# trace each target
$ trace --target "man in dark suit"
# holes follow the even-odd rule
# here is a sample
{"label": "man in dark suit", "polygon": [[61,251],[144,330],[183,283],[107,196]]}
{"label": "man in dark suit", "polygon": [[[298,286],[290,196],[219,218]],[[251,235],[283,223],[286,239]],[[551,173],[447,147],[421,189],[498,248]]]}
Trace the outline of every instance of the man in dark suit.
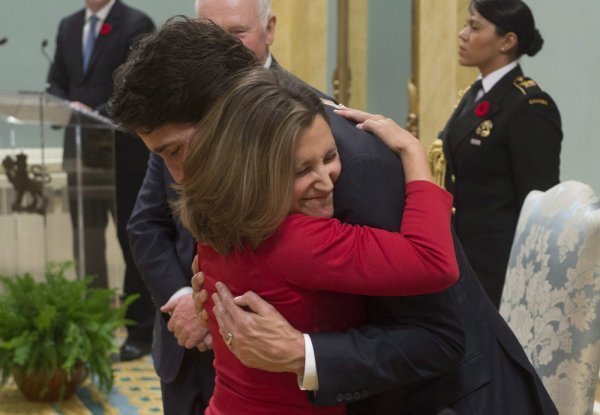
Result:
{"label": "man in dark suit", "polygon": [[[123,290],[125,295],[139,293],[141,297],[128,308],[127,317],[137,323],[128,328],[128,337],[121,349],[121,360],[130,360],[149,353],[152,341],[152,302],[131,255],[125,227],[133,207],[138,190],[142,182],[148,157],[148,150],[132,136],[116,132],[113,146],[112,132],[98,129],[82,129],[83,209],[85,267],[84,274],[96,276],[93,287],[108,287],[105,233],[110,213],[117,226],[117,234],[126,265]],[[130,47],[137,38],[154,30],[154,24],[147,15],[124,4],[119,0],[85,0],[86,7],[61,20],[57,34],[55,56],[48,77],[48,92],[70,101],[72,106],[84,111],[93,111],[105,116],[107,102],[113,90],[112,73],[126,58]],[[65,130],[64,157],[64,166],[68,176],[70,212],[73,226],[75,258],[79,258],[78,215],[76,192],[75,150],[75,135],[73,127]],[[113,166],[115,171],[116,202],[112,190],[113,181],[112,170]]]}
{"label": "man in dark suit", "polygon": [[[195,244],[191,236],[172,215],[168,202],[177,196],[172,188],[175,179],[180,180],[180,162],[183,150],[179,151],[180,144],[189,138],[188,134],[201,117],[203,108],[208,106],[212,92],[202,92],[209,90],[224,91],[208,83],[204,84],[204,79],[213,80],[215,85],[225,85],[234,72],[250,64],[251,55],[243,48],[241,62],[229,69],[226,57],[221,58],[226,69],[216,73],[202,61],[205,57],[222,54],[229,42],[220,40],[208,30],[188,33],[197,48],[183,58],[167,41],[145,47],[160,50],[160,60],[150,62],[143,61],[150,68],[159,68],[155,74],[140,73],[136,78],[148,84],[144,96],[151,98],[142,105],[128,99],[134,98],[130,90],[118,91],[114,100],[117,120],[123,122],[128,129],[137,131],[143,136],[158,137],[155,149],[160,154],[151,154],[146,175],[128,226],[128,231],[135,260],[153,297],[156,309],[154,363],[161,382],[165,415],[202,414],[212,394],[214,385],[213,352],[206,349],[211,345],[210,336],[196,324],[196,312],[193,305],[190,286],[192,259],[195,252]],[[207,17],[242,40],[245,46],[252,50],[263,65],[269,67],[273,61],[269,51],[273,38],[276,20],[270,9],[270,2],[251,0],[236,1],[202,0],[195,3],[196,15]],[[182,79],[186,81],[165,84],[163,79]],[[151,116],[147,118],[146,105],[152,106]],[[127,116],[138,107],[142,112]],[[163,38],[168,38],[168,30],[164,30]],[[197,72],[190,73],[188,68],[196,68]],[[188,91],[197,91],[197,95],[190,95]],[[154,112],[159,106],[165,110]],[[221,69],[216,61],[213,67]]]}
{"label": "man in dark suit", "polygon": [[[155,321],[155,341],[152,353],[156,372],[160,376],[164,415],[202,414],[212,394],[214,386],[213,352],[206,349],[211,343],[204,330],[197,325],[187,326],[187,322],[194,322],[194,312],[186,307],[186,288],[190,284],[192,260],[196,252],[196,245],[191,236],[173,216],[168,202],[178,197],[172,185],[175,183],[162,158],[156,154],[151,154],[146,175],[128,226],[132,249],[156,306]],[[172,303],[172,311],[160,312],[161,306]],[[177,327],[176,336],[169,329],[169,319],[175,332],[175,321],[181,321]]]}

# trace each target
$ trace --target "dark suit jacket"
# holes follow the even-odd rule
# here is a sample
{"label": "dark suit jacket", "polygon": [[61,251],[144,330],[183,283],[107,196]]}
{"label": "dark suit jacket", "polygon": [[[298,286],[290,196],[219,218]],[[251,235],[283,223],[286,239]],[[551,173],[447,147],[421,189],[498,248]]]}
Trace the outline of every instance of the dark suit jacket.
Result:
{"label": "dark suit jacket", "polygon": [[[118,66],[125,61],[131,46],[140,36],[154,31],[155,25],[147,15],[116,0],[103,24],[109,28],[105,34],[100,33],[97,37],[87,70],[83,72],[82,34],[85,21],[85,9],[80,10],[62,19],[59,25],[54,59],[49,71],[47,92],[70,101],[79,101],[97,111],[102,115],[107,116],[107,103],[113,91],[113,73]],[[84,166],[112,168],[112,160],[100,161],[97,159],[111,150],[103,148],[111,144],[99,144],[98,132],[87,131],[84,136],[82,143]],[[144,173],[146,168],[148,152],[136,139],[118,134],[118,143],[122,148],[120,153],[134,153],[137,157],[128,154],[128,172]],[[75,159],[74,131],[68,128],[65,133],[64,159]],[[140,179],[135,182],[139,188]]]}
{"label": "dark suit jacket", "polygon": [[[454,196],[455,210],[454,223],[457,234],[476,273],[493,303],[499,306],[511,247],[520,210],[527,194],[532,190],[546,190],[559,182],[559,162],[562,136],[560,114],[554,102],[534,81],[524,78],[520,66],[508,73],[485,95],[474,106],[489,103],[489,113],[477,117],[474,108],[466,108],[467,94],[463,97],[441,135],[446,162],[446,187]],[[491,130],[485,131],[478,127],[485,123],[491,126]]]}
{"label": "dark suit jacket", "polygon": [[131,45],[139,36],[154,31],[154,25],[151,19],[143,13],[124,4],[120,0],[116,0],[107,17],[104,24],[110,26],[108,33],[97,36],[87,71],[83,72],[82,36],[85,16],[85,8],[65,18],[60,22],[56,43],[55,57],[48,76],[49,87],[48,92],[71,101],[80,101],[106,116],[106,104],[113,91],[113,85],[112,74],[117,67],[125,61]]}
{"label": "dark suit jacket", "polygon": [[160,157],[151,153],[145,178],[127,228],[134,257],[154,302],[156,310],[155,325],[155,345],[153,351],[154,364],[158,374],[163,382],[170,382],[177,376],[186,349],[178,345],[176,338],[167,328],[168,316],[160,312],[159,308],[166,303],[175,292],[182,288],[191,286],[191,264],[196,251],[196,245],[192,237],[173,216],[168,202],[178,197],[172,187],[174,181]]}
{"label": "dark suit jacket", "polygon": [[[325,333],[311,334],[317,362],[319,389],[314,400],[319,404],[351,403],[372,396],[350,406],[349,413],[377,415],[404,414],[434,414],[448,406],[461,414],[556,413],[555,407],[514,335],[485,295],[456,238],[455,245],[461,276],[458,284],[443,292],[424,296],[406,297],[368,298],[368,308],[371,325],[344,333]],[[367,224],[393,230],[399,228],[404,200],[404,178],[400,161],[376,138],[356,130],[352,124],[331,114],[332,127],[342,162],[342,172],[335,189],[336,216],[347,222]]]}

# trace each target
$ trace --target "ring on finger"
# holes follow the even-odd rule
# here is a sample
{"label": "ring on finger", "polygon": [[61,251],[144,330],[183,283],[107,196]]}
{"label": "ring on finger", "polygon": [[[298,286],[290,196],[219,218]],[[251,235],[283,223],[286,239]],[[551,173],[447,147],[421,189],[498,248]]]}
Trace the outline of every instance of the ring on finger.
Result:
{"label": "ring on finger", "polygon": [[224,340],[227,346],[231,346],[232,345],[233,337],[233,333],[229,331],[225,334]]}

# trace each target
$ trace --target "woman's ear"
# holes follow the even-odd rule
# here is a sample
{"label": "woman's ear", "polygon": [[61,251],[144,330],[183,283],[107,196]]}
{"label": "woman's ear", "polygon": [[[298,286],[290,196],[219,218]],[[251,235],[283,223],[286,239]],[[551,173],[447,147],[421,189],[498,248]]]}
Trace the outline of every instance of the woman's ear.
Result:
{"label": "woman's ear", "polygon": [[518,39],[517,35],[513,32],[507,32],[503,37],[500,50],[502,53],[511,54],[516,54]]}

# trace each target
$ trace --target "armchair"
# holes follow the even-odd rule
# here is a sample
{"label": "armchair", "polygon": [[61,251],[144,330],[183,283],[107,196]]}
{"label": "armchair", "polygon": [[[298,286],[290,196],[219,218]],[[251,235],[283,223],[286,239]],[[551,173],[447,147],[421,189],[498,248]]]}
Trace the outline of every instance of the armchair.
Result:
{"label": "armchair", "polygon": [[600,203],[590,186],[574,181],[566,181],[544,192],[533,191],[527,196],[520,215],[512,248],[501,302],[500,311],[521,343],[562,415],[591,414],[600,364]]}

